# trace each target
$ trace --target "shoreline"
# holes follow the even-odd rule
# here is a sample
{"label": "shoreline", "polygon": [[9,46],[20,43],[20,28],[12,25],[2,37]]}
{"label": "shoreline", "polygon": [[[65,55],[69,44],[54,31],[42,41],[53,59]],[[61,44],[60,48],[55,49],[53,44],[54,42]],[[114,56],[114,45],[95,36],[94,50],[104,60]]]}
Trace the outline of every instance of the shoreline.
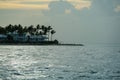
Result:
{"label": "shoreline", "polygon": [[85,46],[82,44],[63,44],[57,43],[59,44],[51,43],[46,44],[44,43],[0,43],[0,47],[2,45],[32,45],[45,46]]}

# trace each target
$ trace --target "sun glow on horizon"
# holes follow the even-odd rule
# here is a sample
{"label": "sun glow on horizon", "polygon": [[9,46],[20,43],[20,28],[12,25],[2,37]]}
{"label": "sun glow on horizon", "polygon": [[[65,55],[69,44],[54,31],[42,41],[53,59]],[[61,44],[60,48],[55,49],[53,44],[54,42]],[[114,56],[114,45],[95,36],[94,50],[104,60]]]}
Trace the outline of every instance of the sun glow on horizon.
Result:
{"label": "sun glow on horizon", "polygon": [[18,1],[11,1],[3,2],[5,1],[0,1],[0,9],[50,9],[48,7],[48,3],[46,2],[43,4],[26,4],[21,1],[22,2]]}

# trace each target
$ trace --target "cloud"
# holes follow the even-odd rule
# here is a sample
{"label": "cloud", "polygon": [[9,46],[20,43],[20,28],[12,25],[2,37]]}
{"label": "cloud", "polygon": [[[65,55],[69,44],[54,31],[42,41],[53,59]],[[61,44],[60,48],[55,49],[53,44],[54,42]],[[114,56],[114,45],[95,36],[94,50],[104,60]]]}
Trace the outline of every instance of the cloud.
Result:
{"label": "cloud", "polygon": [[94,0],[93,3],[92,2],[94,9],[95,7],[95,6],[100,10],[104,10],[106,12],[110,13],[115,12],[116,8],[118,10],[119,9],[120,1],[120,0]]}
{"label": "cloud", "polygon": [[0,0],[0,9],[49,9],[48,5],[52,2],[60,2],[58,1],[63,2],[61,1],[66,2],[68,2],[73,5],[75,9],[80,10],[84,8],[89,8],[91,4],[89,0],[85,1],[87,0]]}
{"label": "cloud", "polygon": [[[99,43],[97,42],[103,43],[101,42],[108,43],[116,43],[120,41],[120,34],[119,36],[120,29],[119,24],[120,26],[119,20],[120,22],[120,14],[116,14],[116,12],[114,10],[118,4],[119,1],[117,0],[91,0],[89,7],[85,7],[78,9],[72,4],[75,4],[75,0],[72,0],[68,1],[54,1],[49,4],[49,8],[50,10],[43,14],[47,14],[44,16],[47,16],[50,22],[48,23],[51,23],[58,27],[58,31],[60,39],[62,39],[62,38],[67,40],[67,39],[71,40],[76,39],[76,41],[79,40],[85,42],[93,42]],[[82,1],[84,0],[78,0],[81,1],[81,6],[83,2],[84,3],[86,4],[87,3],[83,1],[90,1],[90,0],[86,0]],[[64,32],[64,37],[63,35]],[[76,4],[78,4],[77,2]],[[67,29],[67,33],[66,31]],[[69,15],[66,15],[67,14]]]}
{"label": "cloud", "polygon": [[116,12],[120,12],[120,5],[118,5],[115,9]]}
{"label": "cloud", "polygon": [[50,2],[51,3],[47,6],[49,7],[49,11],[45,11],[44,14],[47,15],[53,15],[66,14],[72,13],[73,9],[74,11],[74,6],[68,2],[66,1],[54,1]]}
{"label": "cloud", "polygon": [[48,4],[35,5],[33,4],[26,4],[14,3],[8,2],[10,3],[4,3],[0,2],[0,9],[49,9],[48,6]]}
{"label": "cloud", "polygon": [[78,10],[80,10],[84,8],[90,8],[91,4],[91,1],[89,0],[66,0],[69,2]]}
{"label": "cloud", "polygon": [[59,1],[57,0],[0,0],[0,1],[9,2],[48,2],[55,1]]}
{"label": "cloud", "polygon": [[70,9],[66,9],[65,12],[66,14],[70,14],[71,12],[71,10]]}
{"label": "cloud", "polygon": [[49,9],[48,4],[52,1],[54,0],[0,0],[0,9],[40,9],[44,10]]}

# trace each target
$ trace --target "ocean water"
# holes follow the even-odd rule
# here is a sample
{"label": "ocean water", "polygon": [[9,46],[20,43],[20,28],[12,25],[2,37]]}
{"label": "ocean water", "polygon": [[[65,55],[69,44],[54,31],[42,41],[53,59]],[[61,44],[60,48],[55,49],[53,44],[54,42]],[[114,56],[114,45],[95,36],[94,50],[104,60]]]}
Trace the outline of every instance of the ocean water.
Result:
{"label": "ocean water", "polygon": [[120,80],[120,45],[99,45],[101,46],[95,45],[75,46],[2,46],[1,44],[0,49],[0,80]]}

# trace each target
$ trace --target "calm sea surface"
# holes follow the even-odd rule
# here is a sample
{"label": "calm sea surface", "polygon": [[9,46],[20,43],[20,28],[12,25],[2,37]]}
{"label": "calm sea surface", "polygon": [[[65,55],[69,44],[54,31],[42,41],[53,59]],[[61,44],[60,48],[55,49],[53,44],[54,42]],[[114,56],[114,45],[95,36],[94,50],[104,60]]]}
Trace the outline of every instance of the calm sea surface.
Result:
{"label": "calm sea surface", "polygon": [[110,45],[102,46],[104,45],[96,46],[98,45],[74,46],[2,46],[1,44],[0,49],[0,80],[120,80],[120,45]]}

